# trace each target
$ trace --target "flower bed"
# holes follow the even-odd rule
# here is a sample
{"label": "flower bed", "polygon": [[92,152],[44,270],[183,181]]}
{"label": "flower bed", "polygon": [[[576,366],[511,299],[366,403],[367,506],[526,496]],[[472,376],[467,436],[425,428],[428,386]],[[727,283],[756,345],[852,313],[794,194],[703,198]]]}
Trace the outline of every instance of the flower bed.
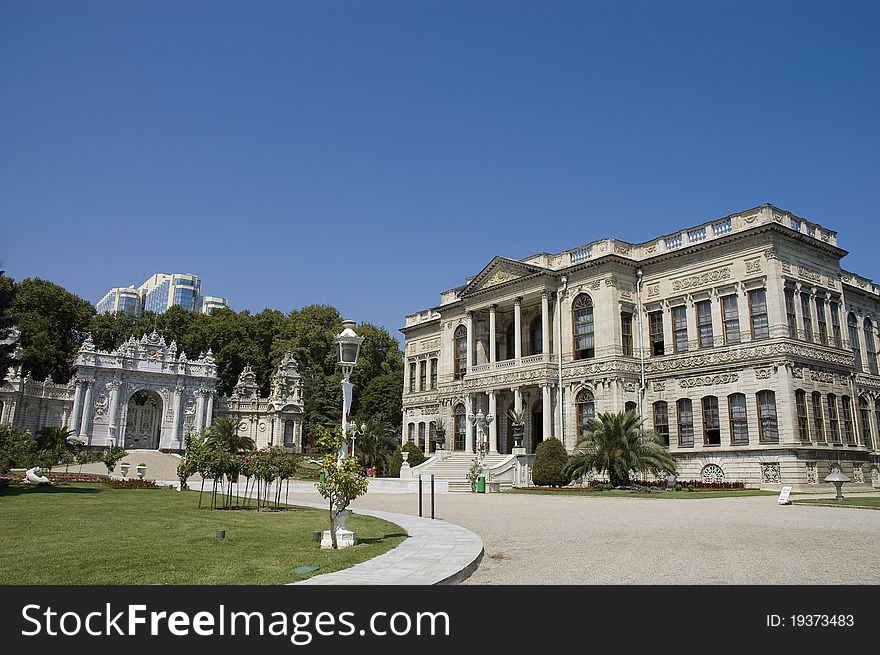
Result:
{"label": "flower bed", "polygon": [[107,485],[114,488],[133,489],[158,489],[162,488],[154,482],[156,481],[136,478],[134,479],[109,479],[105,481]]}

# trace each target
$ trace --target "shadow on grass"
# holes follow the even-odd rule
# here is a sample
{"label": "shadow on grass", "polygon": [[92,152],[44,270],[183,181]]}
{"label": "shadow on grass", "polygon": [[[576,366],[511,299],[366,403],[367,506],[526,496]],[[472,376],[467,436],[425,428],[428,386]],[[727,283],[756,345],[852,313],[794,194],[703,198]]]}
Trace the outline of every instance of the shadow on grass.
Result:
{"label": "shadow on grass", "polygon": [[408,537],[407,533],[403,532],[395,532],[386,534],[380,537],[370,538],[362,538],[358,537],[357,542],[360,544],[367,544],[380,543],[388,539],[391,539],[399,537]]}
{"label": "shadow on grass", "polygon": [[100,493],[108,489],[99,487],[97,482],[94,488],[85,488],[81,486],[72,487],[65,483],[55,483],[48,486],[17,484],[10,484],[7,486],[0,486],[0,498],[32,494],[89,494]]}

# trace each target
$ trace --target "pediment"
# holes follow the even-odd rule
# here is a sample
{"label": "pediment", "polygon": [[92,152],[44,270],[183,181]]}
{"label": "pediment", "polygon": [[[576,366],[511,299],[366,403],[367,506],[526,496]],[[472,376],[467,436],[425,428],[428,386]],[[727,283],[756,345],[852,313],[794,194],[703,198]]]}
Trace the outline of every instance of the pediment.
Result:
{"label": "pediment", "polygon": [[465,297],[493,287],[512,282],[516,280],[545,272],[544,268],[501,257],[494,257],[481,272],[474,277],[460,293],[460,297]]}

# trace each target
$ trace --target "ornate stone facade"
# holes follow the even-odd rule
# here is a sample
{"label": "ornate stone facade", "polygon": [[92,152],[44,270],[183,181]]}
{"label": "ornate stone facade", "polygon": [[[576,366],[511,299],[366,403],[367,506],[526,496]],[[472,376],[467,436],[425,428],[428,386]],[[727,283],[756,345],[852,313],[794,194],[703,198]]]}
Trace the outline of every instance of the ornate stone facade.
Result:
{"label": "ornate stone facade", "polygon": [[[68,384],[57,384],[49,379],[41,383],[20,375],[20,366],[11,367],[7,380],[0,389],[0,422],[24,427],[33,434],[44,426],[66,426],[88,446],[99,447],[115,444],[131,449],[157,449],[177,451],[183,448],[185,433],[200,431],[211,424],[215,411],[216,365],[211,350],[203,357],[191,360],[178,351],[175,342],[168,345],[158,333],[154,332],[139,339],[131,338],[114,351],[98,351],[89,336],[82,344],[75,360],[75,374]],[[302,383],[292,357],[287,355],[273,378],[271,398],[222,398],[218,413],[245,413],[257,426],[255,442],[260,446],[274,443],[263,438],[259,426],[283,420],[277,431],[270,430],[269,435],[279,434],[285,446],[294,451],[301,445]],[[292,421],[290,439],[285,439],[286,421]]]}
{"label": "ornate stone facade", "polygon": [[512,445],[510,410],[522,410],[528,452],[547,436],[560,437],[571,452],[586,419],[604,411],[640,410],[646,426],[659,431],[680,463],[680,479],[701,479],[709,456],[725,480],[761,484],[806,484],[838,461],[853,465],[877,464],[880,427],[880,378],[877,358],[880,286],[842,269],[835,232],[767,204],[638,245],[607,238],[557,254],[541,253],[519,261],[497,256],[462,286],[440,293],[440,304],[406,317],[402,440],[413,440],[431,452],[431,436],[439,418],[445,423],[447,449],[473,451],[477,445],[471,418],[479,411],[495,416],[486,436],[488,452],[509,453]]}

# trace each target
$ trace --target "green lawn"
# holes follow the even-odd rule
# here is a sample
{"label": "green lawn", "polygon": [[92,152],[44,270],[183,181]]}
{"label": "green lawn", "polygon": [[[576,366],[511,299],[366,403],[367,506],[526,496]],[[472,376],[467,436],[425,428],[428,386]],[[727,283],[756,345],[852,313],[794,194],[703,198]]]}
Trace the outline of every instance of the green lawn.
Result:
{"label": "green lawn", "polygon": [[779,496],[778,492],[748,489],[744,490],[714,490],[689,492],[685,491],[670,491],[664,490],[657,492],[645,493],[617,489],[607,490],[573,489],[523,489],[513,488],[505,493],[528,494],[546,494],[557,495],[626,498],[679,499],[698,499],[732,497],[765,496]]}
{"label": "green lawn", "polygon": [[[402,527],[373,517],[352,515],[347,526],[357,533],[360,544],[342,550],[321,550],[312,532],[329,528],[329,511],[292,507],[279,512],[197,509],[199,493],[182,493],[169,489],[145,490],[112,489],[100,483],[77,483],[45,488],[14,484],[0,490],[0,584],[280,584],[338,570],[379,555],[400,544],[405,537]],[[311,565],[320,568],[309,574],[296,574],[293,568]],[[226,530],[226,540],[219,541],[214,538],[218,529]]]}
{"label": "green lawn", "polygon": [[856,507],[880,509],[880,497],[872,496],[874,497],[846,497],[840,501],[836,500],[832,497],[825,499],[820,499],[798,500],[794,502],[797,504],[812,504],[830,506],[835,506],[842,505]]}

